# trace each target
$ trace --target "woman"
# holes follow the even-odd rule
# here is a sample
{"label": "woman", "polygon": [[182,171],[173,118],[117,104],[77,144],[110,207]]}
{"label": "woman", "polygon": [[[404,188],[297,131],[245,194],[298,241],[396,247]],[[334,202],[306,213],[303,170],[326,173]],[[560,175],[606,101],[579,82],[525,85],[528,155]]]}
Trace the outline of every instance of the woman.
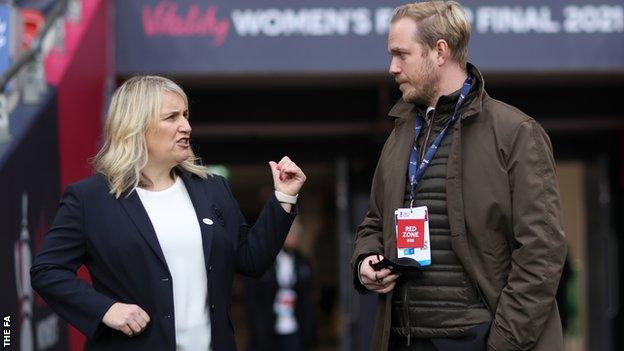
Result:
{"label": "woman", "polygon": [[[61,200],[61,206],[31,269],[32,286],[58,314],[88,337],[86,348],[92,350],[235,350],[233,331],[229,314],[233,273],[238,272],[251,276],[260,276],[271,266],[294,219],[297,195],[306,178],[300,168],[285,156],[279,163],[269,162],[276,192],[268,201],[254,226],[250,228],[245,222],[226,182],[222,177],[210,175],[191,151],[187,97],[180,87],[168,79],[155,76],[138,76],[127,81],[113,94],[105,129],[105,142],[94,161],[96,175],[68,186]],[[93,287],[77,278],[75,272],[83,263],[88,268],[93,281]]]}

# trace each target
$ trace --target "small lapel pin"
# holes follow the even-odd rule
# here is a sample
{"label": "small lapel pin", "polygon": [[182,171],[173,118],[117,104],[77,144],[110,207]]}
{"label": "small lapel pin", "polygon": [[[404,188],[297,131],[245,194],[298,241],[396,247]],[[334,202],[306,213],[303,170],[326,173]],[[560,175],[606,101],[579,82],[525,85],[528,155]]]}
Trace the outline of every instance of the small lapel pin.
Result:
{"label": "small lapel pin", "polygon": [[204,223],[208,225],[212,225],[214,223],[211,219],[207,218],[203,218],[202,222],[203,220],[203,224]]}

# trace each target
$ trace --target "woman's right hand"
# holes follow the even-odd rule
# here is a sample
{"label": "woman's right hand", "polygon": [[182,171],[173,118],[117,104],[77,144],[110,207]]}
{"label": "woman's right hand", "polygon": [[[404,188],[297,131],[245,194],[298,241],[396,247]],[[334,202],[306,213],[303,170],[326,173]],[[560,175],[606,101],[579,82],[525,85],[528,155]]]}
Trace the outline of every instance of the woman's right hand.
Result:
{"label": "woman's right hand", "polygon": [[284,194],[294,196],[298,194],[301,188],[306,181],[306,177],[302,170],[288,157],[284,156],[278,163],[270,160],[269,164],[272,172],[275,190],[284,193]]}
{"label": "woman's right hand", "polygon": [[101,321],[106,325],[111,328],[122,332],[130,337],[137,335],[142,332],[150,321],[149,315],[140,307],[136,305],[117,302],[112,305],[105,314]]}

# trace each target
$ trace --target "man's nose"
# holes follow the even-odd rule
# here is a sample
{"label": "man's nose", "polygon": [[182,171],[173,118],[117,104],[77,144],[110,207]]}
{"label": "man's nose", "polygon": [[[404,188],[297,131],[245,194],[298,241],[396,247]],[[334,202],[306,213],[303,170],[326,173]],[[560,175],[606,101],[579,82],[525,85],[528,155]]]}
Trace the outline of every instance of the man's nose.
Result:
{"label": "man's nose", "polygon": [[394,57],[391,61],[388,72],[392,75],[396,75],[400,73],[400,66],[396,63],[396,59]]}

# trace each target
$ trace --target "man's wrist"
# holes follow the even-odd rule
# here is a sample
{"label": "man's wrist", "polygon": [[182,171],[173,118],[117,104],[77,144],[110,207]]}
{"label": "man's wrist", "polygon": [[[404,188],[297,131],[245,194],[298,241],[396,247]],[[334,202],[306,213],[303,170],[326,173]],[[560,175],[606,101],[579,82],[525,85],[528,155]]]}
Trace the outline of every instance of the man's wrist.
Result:
{"label": "man's wrist", "polygon": [[357,266],[357,273],[358,279],[361,285],[364,285],[363,281],[362,283],[361,270],[361,266],[364,261],[364,259],[363,259],[361,260],[360,260]]}

